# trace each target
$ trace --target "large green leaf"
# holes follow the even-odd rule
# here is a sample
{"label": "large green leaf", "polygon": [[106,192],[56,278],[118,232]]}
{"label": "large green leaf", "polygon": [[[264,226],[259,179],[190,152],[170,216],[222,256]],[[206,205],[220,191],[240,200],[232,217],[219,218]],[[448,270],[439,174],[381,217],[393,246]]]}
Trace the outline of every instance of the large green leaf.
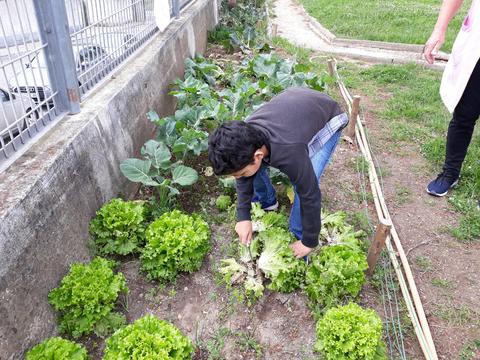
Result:
{"label": "large green leaf", "polygon": [[152,122],[156,122],[160,120],[160,118],[158,114],[154,111],[149,111],[147,114],[147,118]]}
{"label": "large green leaf", "polygon": [[170,165],[171,154],[167,146],[163,142],[159,142],[155,140],[148,140],[142,148],[141,151],[142,155],[147,155],[153,166],[157,169],[161,168],[166,170]]}
{"label": "large green leaf", "polygon": [[151,167],[151,162],[148,160],[143,161],[138,159],[131,158],[124,161],[120,166],[122,172],[130,181],[135,182],[139,182],[151,186],[157,186],[160,185],[149,176],[149,172]]}
{"label": "large green leaf", "polygon": [[198,177],[197,171],[192,168],[182,165],[178,165],[172,172],[172,177],[173,183],[180,184],[178,185],[184,186],[191,185],[197,181]]}

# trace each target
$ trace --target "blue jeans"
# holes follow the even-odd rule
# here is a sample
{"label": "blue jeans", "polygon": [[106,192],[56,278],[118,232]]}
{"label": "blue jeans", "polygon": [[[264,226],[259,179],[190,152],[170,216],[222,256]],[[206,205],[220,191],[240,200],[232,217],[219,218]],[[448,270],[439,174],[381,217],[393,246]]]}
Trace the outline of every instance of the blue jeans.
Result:
{"label": "blue jeans", "polygon": [[[270,180],[268,173],[268,165],[262,164],[254,179],[254,196],[252,200],[254,202],[259,201],[263,209],[276,203],[277,202],[275,190]],[[341,131],[338,131],[328,140],[322,148],[310,155],[310,159],[312,163],[318,182],[320,182],[320,179],[338,143],[341,136]],[[295,196],[291,211],[289,225],[289,230],[294,234],[297,239],[302,240],[302,229],[300,209],[300,201],[295,188]]]}

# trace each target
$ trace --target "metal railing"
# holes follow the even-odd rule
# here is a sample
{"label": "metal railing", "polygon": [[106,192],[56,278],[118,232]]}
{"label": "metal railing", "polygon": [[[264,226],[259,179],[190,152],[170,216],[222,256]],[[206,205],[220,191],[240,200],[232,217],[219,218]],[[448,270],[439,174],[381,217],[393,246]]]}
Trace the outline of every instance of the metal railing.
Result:
{"label": "metal railing", "polygon": [[[0,173],[25,151],[29,142],[65,114],[74,114],[80,112],[80,103],[96,85],[131,55],[158,31],[154,14],[154,1],[158,7],[160,0],[0,0]],[[178,16],[180,11],[190,0],[169,0],[170,17]]]}

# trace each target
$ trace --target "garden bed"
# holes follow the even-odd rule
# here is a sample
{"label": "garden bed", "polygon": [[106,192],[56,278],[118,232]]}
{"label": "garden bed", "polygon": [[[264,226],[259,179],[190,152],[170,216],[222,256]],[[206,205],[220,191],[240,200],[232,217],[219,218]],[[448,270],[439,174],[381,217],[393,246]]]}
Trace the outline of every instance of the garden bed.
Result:
{"label": "garden bed", "polygon": [[[149,214],[151,221],[172,208],[178,208],[188,214],[197,213],[210,227],[210,248],[198,271],[180,272],[173,281],[148,281],[146,275],[152,275],[143,263],[145,255],[144,249],[141,257],[130,255],[113,257],[120,262],[117,270],[125,276],[129,292],[114,309],[124,315],[129,325],[148,313],[170,322],[189,338],[195,348],[194,359],[313,359],[321,356],[313,351],[317,339],[316,324],[307,296],[300,290],[285,294],[267,289],[256,301],[249,301],[238,287],[227,286],[218,269],[223,259],[238,256],[238,240],[234,231],[234,213],[218,211],[215,200],[221,194],[229,191],[211,173],[204,151],[206,130],[212,129],[212,121],[227,114],[217,102],[201,102],[200,112],[182,106],[173,117],[158,120],[153,113],[148,115],[160,128],[158,140],[166,142],[177,160],[185,160],[180,166],[170,158],[170,150],[166,151],[159,143],[150,142],[141,152],[148,160],[130,161],[131,168],[124,174],[139,182],[138,172],[130,171],[148,164],[148,169],[142,173],[141,182],[155,184],[161,191],[152,191],[152,187],[142,187],[136,198],[151,203]],[[269,55],[254,58],[237,70],[242,60],[256,51],[268,49],[262,39],[246,28],[228,40],[221,32],[204,56],[221,65],[228,81],[236,82],[239,87],[230,92],[214,81],[206,87],[193,79],[177,82],[174,94],[181,104],[191,104],[202,99],[208,100],[207,92],[214,90],[228,108],[228,116],[243,120],[257,106],[289,84],[299,83],[313,87],[322,88],[335,98],[339,97],[332,83],[319,63],[315,64],[315,74],[309,74],[308,54],[299,49],[279,46],[277,53],[283,57],[294,58],[299,63],[285,62]],[[331,164],[322,178],[323,209],[330,212],[340,210],[347,212],[351,223],[371,236],[374,222],[372,198],[366,186],[365,165],[357,150],[346,143],[340,143]],[[365,308],[374,308],[383,319],[388,353],[392,359],[405,350],[404,358],[421,358],[421,353],[406,315],[395,278],[388,275],[388,261],[380,263],[376,273],[365,285],[356,301]],[[105,349],[105,340],[95,335],[85,335],[77,340],[84,344],[93,359],[101,359]],[[195,76],[203,76],[209,81],[215,80],[208,77],[219,71],[202,58],[194,64],[190,62],[187,71],[198,71]],[[167,124],[181,121],[190,124],[196,137],[192,137],[180,127],[176,138],[170,137]],[[278,187],[281,211],[287,213],[290,205],[286,184]],[[235,77],[241,72],[248,74],[252,72],[259,82],[254,84]],[[412,182],[402,186],[408,190],[396,193],[397,199],[408,197]],[[458,354],[460,343],[445,343]],[[382,152],[386,164],[395,159],[392,155]],[[397,308],[393,319],[389,317],[388,306]],[[400,229],[408,224],[408,218],[400,217]],[[161,173],[149,168],[153,164],[165,171]],[[201,118],[206,126],[192,127]],[[400,333],[391,334],[394,321]],[[187,150],[194,152],[196,156],[185,156]],[[416,249],[415,244],[409,244],[411,252]],[[392,289],[398,298],[390,298]],[[159,196],[169,201],[157,202]],[[343,303],[356,297],[338,300]],[[371,129],[377,131],[373,121]],[[387,171],[381,174],[388,179]],[[473,338],[467,331],[468,340]]]}

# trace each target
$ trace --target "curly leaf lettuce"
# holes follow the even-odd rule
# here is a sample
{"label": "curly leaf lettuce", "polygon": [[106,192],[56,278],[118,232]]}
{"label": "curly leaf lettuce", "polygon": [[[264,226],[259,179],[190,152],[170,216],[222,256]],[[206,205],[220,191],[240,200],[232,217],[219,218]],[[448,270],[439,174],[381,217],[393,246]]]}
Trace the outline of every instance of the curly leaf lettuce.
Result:
{"label": "curly leaf lettuce", "polygon": [[247,277],[244,283],[245,292],[247,296],[256,299],[260,298],[263,294],[264,290],[264,287],[261,281],[251,276],[247,276]]}
{"label": "curly leaf lettuce", "polygon": [[329,214],[322,210],[322,228],[320,234],[320,239],[332,245],[349,245],[352,249],[360,251],[361,249],[361,242],[358,240],[366,234],[362,230],[355,232],[353,227],[346,222],[346,218],[347,214],[345,212],[341,211]]}
{"label": "curly leaf lettuce", "polygon": [[146,315],[133,323],[119,330],[106,341],[106,346],[103,360],[135,359],[138,360],[186,360],[191,358],[194,348],[190,339],[182,334],[179,329],[167,322],[159,319],[152,315]]}
{"label": "curly leaf lettuce", "polygon": [[239,249],[240,261],[244,263],[246,263],[254,261],[260,255],[261,245],[260,241],[259,241],[258,237],[254,237],[251,241],[249,246],[244,245],[240,243],[239,244]]}
{"label": "curly leaf lettuce", "polygon": [[258,235],[259,240],[264,244],[264,248],[258,260],[258,268],[272,281],[268,286],[269,289],[276,290],[282,292],[291,292],[299,288],[303,285],[306,267],[305,261],[294,258],[294,254],[288,245],[294,240],[293,235],[289,232],[280,228],[273,227],[263,232]]}
{"label": "curly leaf lettuce", "polygon": [[113,199],[106,204],[97,212],[96,216],[90,223],[90,233],[94,239],[94,243],[99,254],[106,255],[113,254],[126,255],[138,251],[144,242],[145,220],[145,210],[143,201],[124,201],[121,199]]}
{"label": "curly leaf lettuce", "polygon": [[306,285],[305,290],[310,300],[312,305],[319,305],[327,308],[342,303],[345,297],[354,297],[358,295],[365,281],[365,276],[364,272],[368,266],[365,254],[359,251],[353,249],[346,245],[325,246],[319,254],[311,257],[311,263],[306,272]]}
{"label": "curly leaf lettuce", "polygon": [[247,273],[247,268],[243,265],[239,264],[235,259],[231,258],[221,260],[221,265],[218,270],[223,276],[226,283],[231,284],[236,283],[241,277]]}
{"label": "curly leaf lettuce", "polygon": [[316,326],[317,340],[315,346],[315,350],[324,354],[327,360],[386,360],[385,353],[381,351],[383,346],[382,335],[382,322],[379,316],[372,310],[366,310],[354,303],[350,303],[347,305],[333,308],[327,311],[324,317],[318,321]]}
{"label": "curly leaf lettuce", "polygon": [[190,273],[199,269],[203,261],[203,258],[210,248],[209,242],[210,236],[210,231],[207,223],[196,214],[188,215],[176,210],[164,214],[147,228],[146,233],[147,243],[141,255],[142,268],[147,274],[148,278],[163,281],[169,281],[174,280],[178,273],[182,271]]}
{"label": "curly leaf lettuce", "polygon": [[100,258],[95,258],[90,264],[73,264],[68,275],[63,278],[60,287],[52,290],[48,296],[50,304],[60,313],[60,331],[65,332],[76,338],[92,331],[100,324],[103,328],[107,322],[112,327],[122,325],[125,321],[123,315],[116,316],[113,323],[112,311],[116,304],[117,299],[120,293],[128,294],[125,276],[121,273],[115,274],[113,270],[115,262]]}
{"label": "curly leaf lettuce", "polygon": [[55,360],[59,359],[66,360],[88,360],[87,350],[82,346],[74,342],[58,337],[52,337],[33,347],[26,355],[26,360]]}

